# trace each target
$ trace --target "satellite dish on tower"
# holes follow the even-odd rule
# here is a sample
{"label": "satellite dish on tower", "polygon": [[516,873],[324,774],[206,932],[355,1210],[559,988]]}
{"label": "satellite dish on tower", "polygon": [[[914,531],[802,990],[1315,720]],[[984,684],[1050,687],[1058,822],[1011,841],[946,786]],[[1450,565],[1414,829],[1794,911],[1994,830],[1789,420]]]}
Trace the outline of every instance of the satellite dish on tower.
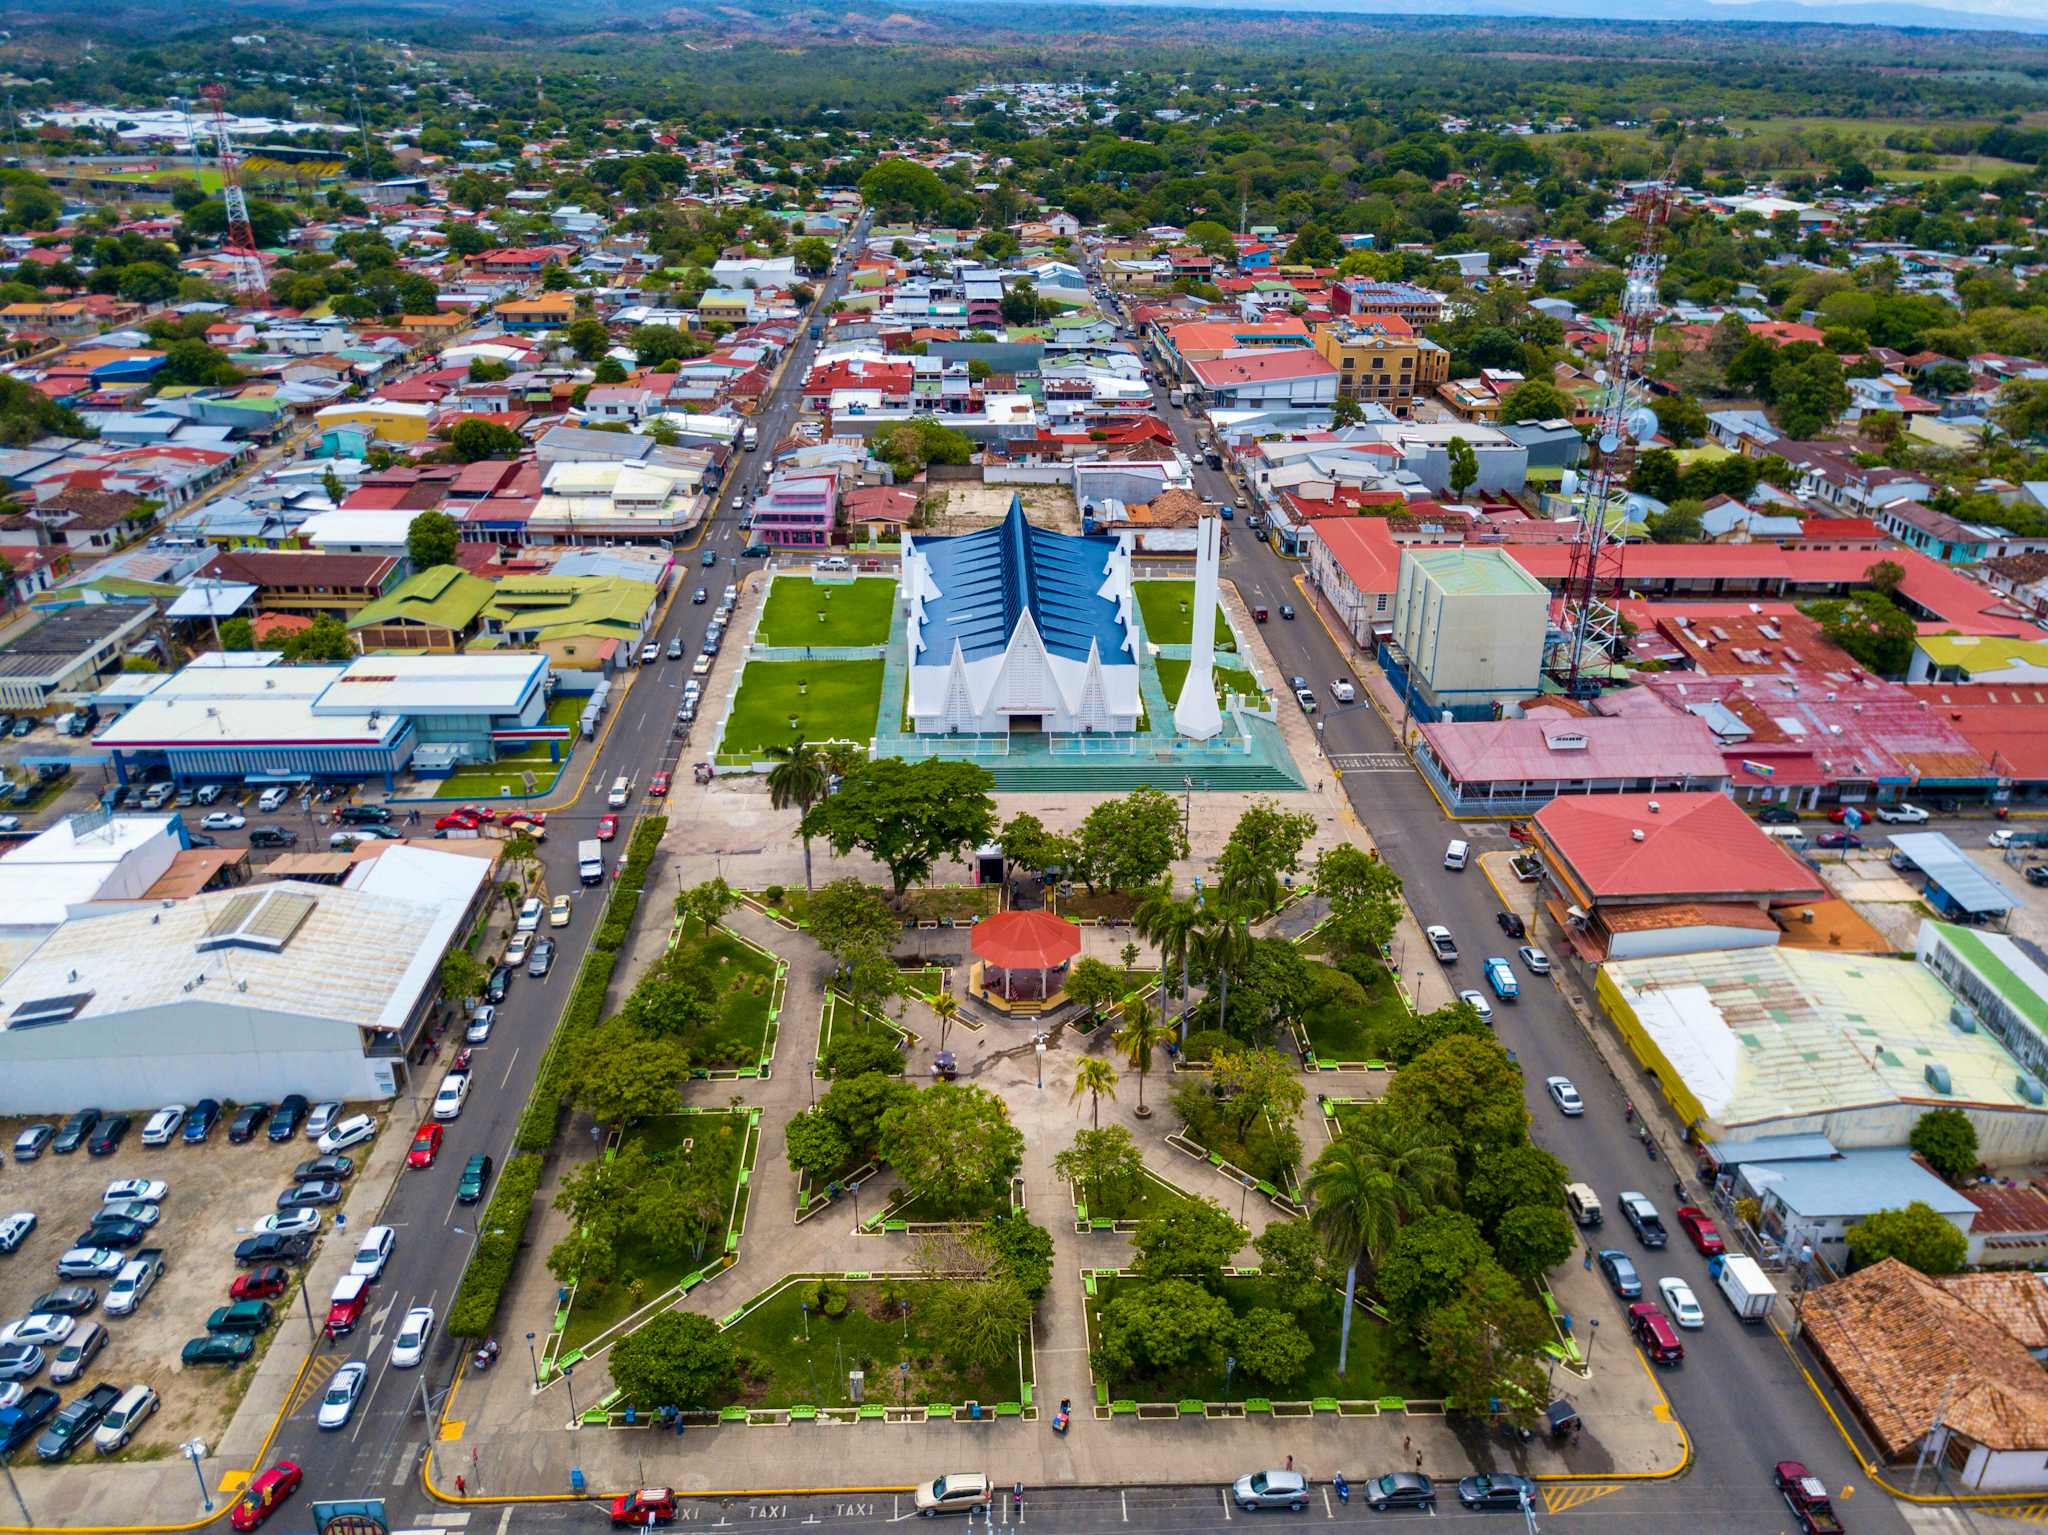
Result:
{"label": "satellite dish on tower", "polygon": [[1570,498],[1578,493],[1578,476],[1576,472],[1568,469],[1561,472],[1559,484],[1559,494],[1565,498]]}
{"label": "satellite dish on tower", "polygon": [[1599,448],[1603,454],[1613,454],[1618,450],[1620,440],[1612,431],[1604,433],[1599,440]]}
{"label": "satellite dish on tower", "polygon": [[1629,436],[1638,443],[1645,442],[1653,438],[1659,428],[1659,421],[1654,411],[1647,407],[1639,407],[1628,415],[1626,426]]}
{"label": "satellite dish on tower", "polygon": [[1594,370],[1593,378],[1596,383],[1605,384],[1608,380],[1608,374],[1604,368]]}

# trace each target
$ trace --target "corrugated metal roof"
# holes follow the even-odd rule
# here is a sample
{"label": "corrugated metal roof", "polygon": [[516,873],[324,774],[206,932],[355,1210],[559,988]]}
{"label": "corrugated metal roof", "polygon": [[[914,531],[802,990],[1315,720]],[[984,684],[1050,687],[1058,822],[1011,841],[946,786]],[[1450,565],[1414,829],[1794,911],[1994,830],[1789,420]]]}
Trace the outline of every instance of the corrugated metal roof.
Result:
{"label": "corrugated metal roof", "polygon": [[1931,883],[1937,884],[1963,910],[1975,915],[1997,915],[2013,910],[2020,902],[1992,877],[1981,870],[1943,833],[1892,833],[1891,844],[1906,855]]}
{"label": "corrugated metal roof", "polygon": [[1004,652],[1023,612],[1029,611],[1048,653],[1085,662],[1093,642],[1106,662],[1125,654],[1126,636],[1115,601],[1099,595],[1116,539],[1067,535],[1034,527],[1026,519],[1016,496],[1002,523],[955,537],[916,540],[940,595],[925,602],[922,632],[926,662],[943,665],[957,640],[967,661]]}

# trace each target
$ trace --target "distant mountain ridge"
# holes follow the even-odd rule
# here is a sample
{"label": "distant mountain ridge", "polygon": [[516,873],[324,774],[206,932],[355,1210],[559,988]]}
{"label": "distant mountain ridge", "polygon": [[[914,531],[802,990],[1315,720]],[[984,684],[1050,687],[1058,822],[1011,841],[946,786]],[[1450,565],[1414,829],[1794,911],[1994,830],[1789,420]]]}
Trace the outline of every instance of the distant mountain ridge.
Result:
{"label": "distant mountain ridge", "polygon": [[[1989,30],[2048,36],[2048,14],[2026,16],[2007,12],[1897,0],[1669,0],[1630,0],[1620,18],[1613,0],[1114,0],[1114,4],[1145,8],[1178,8],[1390,16],[1459,16],[1596,21],[1748,23],[1790,25],[1848,25],[1958,30]],[[1093,7],[1103,0],[1023,0],[1027,3]]]}

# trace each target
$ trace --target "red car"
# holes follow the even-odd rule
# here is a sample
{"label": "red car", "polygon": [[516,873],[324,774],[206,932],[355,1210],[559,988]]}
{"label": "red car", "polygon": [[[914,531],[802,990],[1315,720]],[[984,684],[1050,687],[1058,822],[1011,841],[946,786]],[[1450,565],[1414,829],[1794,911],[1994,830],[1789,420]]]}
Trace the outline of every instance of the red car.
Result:
{"label": "red car", "polygon": [[439,1123],[428,1123],[420,1128],[415,1137],[408,1154],[408,1166],[415,1169],[429,1168],[433,1165],[441,1148],[445,1128]]}
{"label": "red car", "polygon": [[488,823],[495,822],[497,818],[497,812],[490,807],[466,804],[458,808],[458,813],[470,816],[480,822]]}
{"label": "red car", "polygon": [[1678,1209],[1675,1216],[1677,1223],[1700,1253],[1709,1257],[1725,1252],[1724,1242],[1713,1220],[1700,1207],[1685,1206]]}
{"label": "red car", "polygon": [[645,1527],[651,1524],[668,1524],[675,1520],[678,1505],[672,1491],[665,1488],[646,1488],[617,1495],[611,1503],[610,1518],[613,1527]]}
{"label": "red car", "polygon": [[466,811],[458,810],[440,816],[434,824],[436,830],[462,829],[472,831],[478,829],[480,822],[478,818]]}
{"label": "red car", "polygon": [[1871,810],[1865,806],[1838,806],[1828,811],[1828,819],[1835,824],[1844,824],[1852,807],[1855,810],[1860,820],[1867,821],[1871,818]]}
{"label": "red car", "polygon": [[601,841],[610,841],[616,837],[618,829],[618,817],[609,814],[600,818],[596,830],[596,838]]}
{"label": "red car", "polygon": [[237,1277],[231,1286],[230,1297],[235,1301],[271,1299],[284,1293],[290,1282],[289,1270],[280,1265],[265,1265],[251,1270]]}
{"label": "red car", "polygon": [[239,1532],[257,1529],[274,1513],[279,1505],[297,1491],[303,1479],[301,1468],[290,1461],[280,1461],[253,1480],[234,1504],[230,1516],[231,1526]]}
{"label": "red car", "polygon": [[648,790],[649,795],[656,798],[665,797],[669,790],[670,776],[667,772],[656,772],[650,782]]}

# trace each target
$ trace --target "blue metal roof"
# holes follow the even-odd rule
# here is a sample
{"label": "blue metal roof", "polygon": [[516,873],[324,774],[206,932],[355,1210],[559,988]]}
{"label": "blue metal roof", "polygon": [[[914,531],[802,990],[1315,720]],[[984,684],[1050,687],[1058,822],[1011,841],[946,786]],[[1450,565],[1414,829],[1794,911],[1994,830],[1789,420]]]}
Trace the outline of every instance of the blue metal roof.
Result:
{"label": "blue metal roof", "polygon": [[1777,1163],[1757,1168],[1753,1177],[1748,1169],[1755,1164],[1744,1164],[1744,1181],[1760,1190],[1768,1188],[1794,1213],[1812,1218],[1842,1217],[1855,1219],[1922,1200],[1944,1215],[1973,1213],[1975,1206],[1914,1160],[1910,1150],[1873,1147],[1849,1151],[1832,1161]]}
{"label": "blue metal roof", "polygon": [[923,665],[947,664],[957,640],[968,662],[1004,652],[1022,614],[1028,610],[1048,653],[1085,662],[1093,640],[1105,664],[1136,661],[1125,653],[1126,636],[1114,601],[1098,595],[1117,544],[1114,537],[1066,535],[1030,525],[1015,495],[1002,523],[964,535],[916,540],[940,594],[924,603]]}
{"label": "blue metal roof", "polygon": [[1703,1149],[1716,1166],[1739,1164],[1769,1164],[1781,1162],[1830,1160],[1841,1154],[1825,1134],[1811,1133],[1768,1136],[1742,1141],[1708,1142]]}
{"label": "blue metal roof", "polygon": [[2016,898],[1975,864],[1943,833],[1893,833],[1890,839],[1893,847],[1904,853],[1932,884],[1938,886],[1960,910],[1975,915],[1999,915],[2009,912],[2019,904]]}

